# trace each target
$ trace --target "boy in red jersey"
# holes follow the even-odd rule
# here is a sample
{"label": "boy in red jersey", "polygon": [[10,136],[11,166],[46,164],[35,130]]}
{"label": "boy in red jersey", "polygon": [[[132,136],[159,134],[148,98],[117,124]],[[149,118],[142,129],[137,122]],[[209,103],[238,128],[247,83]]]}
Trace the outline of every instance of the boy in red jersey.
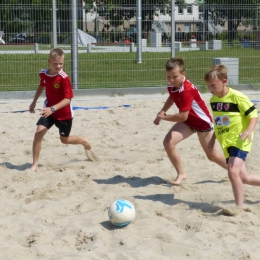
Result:
{"label": "boy in red jersey", "polygon": [[87,137],[81,138],[77,136],[69,136],[72,126],[72,122],[74,114],[72,109],[71,102],[73,95],[72,87],[69,76],[63,71],[64,57],[64,52],[60,49],[56,48],[56,49],[51,50],[48,61],[49,65],[49,69],[42,69],[39,74],[40,78],[40,83],[34,97],[33,101],[29,107],[30,113],[35,113],[36,102],[45,88],[46,94],[46,99],[44,103],[44,108],[40,111],[41,116],[37,123],[37,127],[33,143],[33,163],[30,170],[37,171],[40,152],[41,151],[42,141],[44,136],[47,132],[54,124],[59,129],[60,139],[63,144],[82,144],[86,152],[92,148]]}
{"label": "boy in red jersey", "polygon": [[[184,169],[179,153],[176,148],[176,145],[183,140],[191,136],[192,134],[197,133],[200,143],[208,159],[216,163],[225,169],[227,169],[227,167],[224,155],[220,154],[214,148],[209,152],[208,145],[214,132],[212,119],[209,111],[197,88],[192,83],[186,79],[186,74],[184,62],[181,58],[171,58],[166,65],[166,72],[168,83],[168,88],[169,96],[161,110],[158,114],[154,121],[154,125],[159,125],[160,120],[164,120],[177,123],[170,129],[163,142],[164,147],[170,160],[177,172],[177,178],[171,183],[174,185],[179,185],[181,181],[186,179],[187,175]],[[166,113],[174,103],[175,103],[179,110],[179,113],[168,115]]]}

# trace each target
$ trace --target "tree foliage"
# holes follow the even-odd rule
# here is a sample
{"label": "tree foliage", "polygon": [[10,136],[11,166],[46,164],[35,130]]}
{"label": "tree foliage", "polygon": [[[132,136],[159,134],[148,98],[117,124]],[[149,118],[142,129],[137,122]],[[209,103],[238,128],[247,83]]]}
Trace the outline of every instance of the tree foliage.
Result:
{"label": "tree foliage", "polygon": [[258,23],[260,2],[259,0],[206,0],[205,2],[206,8],[206,12],[210,14],[214,17],[217,17],[214,22],[219,22],[220,19],[227,21],[228,25],[228,41],[231,43],[234,38],[235,38],[237,29],[240,24],[249,26],[250,25],[255,27]]}
{"label": "tree foliage", "polygon": [[[52,0],[0,0],[0,30],[2,30],[9,34],[16,33],[26,32],[27,31],[40,33],[41,32],[50,32],[52,27]],[[65,17],[70,17],[70,8],[69,10],[70,0],[56,0],[57,7],[58,11],[57,13]],[[67,5],[66,9],[63,8]]]}
{"label": "tree foliage", "polygon": [[[33,26],[33,30],[37,32],[45,32],[51,30],[52,22],[52,0],[0,0],[0,30],[10,33],[21,32],[31,26]],[[204,16],[206,20],[212,19],[218,25],[222,20],[227,21],[229,34],[228,37],[230,42],[234,38],[237,28],[240,24],[256,26],[260,25],[259,16],[260,0],[195,0],[194,2],[200,3],[200,10],[203,5]],[[104,16],[109,22],[112,27],[116,27],[122,24],[124,20],[128,20],[136,16],[136,0],[96,0],[97,9],[94,11],[98,12],[99,16]],[[161,12],[171,12],[171,0],[141,0],[142,4],[142,28],[146,31],[150,31],[153,20],[154,10],[159,8]],[[69,24],[71,0],[56,0],[58,10],[57,17],[62,17],[61,25],[67,32],[71,24]],[[94,0],[83,0],[84,4],[84,8],[86,12],[93,11]],[[175,0],[175,5],[186,7],[186,0]]]}
{"label": "tree foliage", "polygon": [[[123,20],[129,20],[136,16],[137,0],[106,0],[100,1],[95,2],[97,7],[97,11],[99,15],[105,17],[109,22],[112,27],[116,27],[123,24]],[[153,20],[154,11],[158,8],[162,9],[167,7],[168,11],[171,3],[171,0],[141,0],[142,7],[141,12],[142,22],[142,26],[143,30],[147,31],[151,29],[151,25]],[[86,11],[93,10],[93,0],[85,0],[85,5]],[[185,0],[177,0],[178,2],[185,3]]]}

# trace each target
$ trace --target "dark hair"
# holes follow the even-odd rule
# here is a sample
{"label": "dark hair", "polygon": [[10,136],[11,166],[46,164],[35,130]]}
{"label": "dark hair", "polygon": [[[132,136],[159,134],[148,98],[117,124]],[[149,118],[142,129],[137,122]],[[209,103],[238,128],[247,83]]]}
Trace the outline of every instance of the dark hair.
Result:
{"label": "dark hair", "polygon": [[165,66],[166,71],[170,71],[178,68],[181,73],[185,71],[185,66],[184,62],[182,58],[172,58],[168,60],[166,64],[166,68]]}

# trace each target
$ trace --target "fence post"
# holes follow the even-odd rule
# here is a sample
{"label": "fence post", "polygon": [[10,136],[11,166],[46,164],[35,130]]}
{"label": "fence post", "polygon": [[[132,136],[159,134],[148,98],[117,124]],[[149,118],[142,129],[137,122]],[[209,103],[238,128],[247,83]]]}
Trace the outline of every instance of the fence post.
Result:
{"label": "fence post", "polygon": [[53,20],[52,23],[53,21],[52,28],[52,38],[53,36],[52,40],[53,48],[57,48],[57,15],[56,0],[52,0],[52,16]]}
{"label": "fence post", "polygon": [[72,20],[71,24],[72,30],[72,37],[71,52],[71,56],[72,60],[71,61],[72,79],[72,84],[74,89],[78,89],[78,38],[77,19],[77,2],[76,0],[72,0],[71,3],[71,12]]}
{"label": "fence post", "polygon": [[34,50],[35,54],[38,54],[39,50],[39,44],[37,43],[35,43]]}
{"label": "fence post", "polygon": [[130,47],[130,52],[134,52],[135,50],[135,46],[134,42],[131,42]]}
{"label": "fence post", "polygon": [[87,43],[87,52],[90,53],[91,51],[91,43]]}
{"label": "fence post", "polygon": [[142,12],[141,8],[142,10],[141,0],[137,0],[137,14],[136,21],[137,27],[137,63],[142,63],[142,44],[141,40],[142,36],[142,18],[141,16]]}
{"label": "fence post", "polygon": [[[182,42],[175,42],[174,46],[174,50],[175,48],[177,52],[181,52],[182,50]],[[175,55],[175,52],[174,53]]]}

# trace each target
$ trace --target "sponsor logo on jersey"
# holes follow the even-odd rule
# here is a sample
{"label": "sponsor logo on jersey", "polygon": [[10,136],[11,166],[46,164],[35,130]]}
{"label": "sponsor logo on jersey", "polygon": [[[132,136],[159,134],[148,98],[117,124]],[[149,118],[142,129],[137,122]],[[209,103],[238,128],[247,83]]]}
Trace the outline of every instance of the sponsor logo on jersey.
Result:
{"label": "sponsor logo on jersey", "polygon": [[217,103],[217,111],[222,111],[223,103]]}
{"label": "sponsor logo on jersey", "polygon": [[218,130],[218,135],[220,135],[224,133],[228,133],[229,132],[229,128],[226,128],[222,129],[222,128]]}
{"label": "sponsor logo on jersey", "polygon": [[223,105],[225,106],[224,107],[225,111],[228,111],[229,110],[229,106],[231,106],[227,103]]}
{"label": "sponsor logo on jersey", "polygon": [[215,123],[218,127],[218,125],[222,125],[221,118],[222,117],[217,116],[219,117],[214,118]]}
{"label": "sponsor logo on jersey", "polygon": [[53,86],[54,86],[55,89],[59,89],[60,88],[60,84],[56,82],[55,82]]}
{"label": "sponsor logo on jersey", "polygon": [[230,118],[227,116],[218,116],[214,118],[215,124],[215,125],[220,126],[228,126],[230,123]]}
{"label": "sponsor logo on jersey", "polygon": [[226,126],[230,124],[230,122],[229,117],[225,116],[223,117],[222,118],[222,122],[224,126]]}

